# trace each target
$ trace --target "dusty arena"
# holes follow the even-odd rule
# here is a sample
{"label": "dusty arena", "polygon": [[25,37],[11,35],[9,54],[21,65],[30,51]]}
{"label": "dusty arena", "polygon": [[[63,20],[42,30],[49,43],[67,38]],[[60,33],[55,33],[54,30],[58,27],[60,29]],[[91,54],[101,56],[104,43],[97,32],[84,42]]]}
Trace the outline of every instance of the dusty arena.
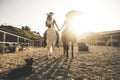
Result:
{"label": "dusty arena", "polygon": [[96,46],[89,46],[89,51],[78,51],[76,47],[76,49],[74,53],[75,57],[73,58],[72,59],[70,54],[68,58],[67,59],[64,55],[63,56],[62,47],[56,49],[54,53],[57,57],[56,59],[52,58],[48,60],[49,59],[46,59],[47,52],[45,48],[28,48],[24,51],[19,51],[14,53],[10,53],[0,54],[0,75],[1,79],[4,74],[11,70],[21,66],[25,64],[24,59],[27,58],[32,57],[34,61],[33,64],[33,69],[34,73],[24,76],[20,77],[14,80],[120,80],[120,48],[118,47],[114,47]]}

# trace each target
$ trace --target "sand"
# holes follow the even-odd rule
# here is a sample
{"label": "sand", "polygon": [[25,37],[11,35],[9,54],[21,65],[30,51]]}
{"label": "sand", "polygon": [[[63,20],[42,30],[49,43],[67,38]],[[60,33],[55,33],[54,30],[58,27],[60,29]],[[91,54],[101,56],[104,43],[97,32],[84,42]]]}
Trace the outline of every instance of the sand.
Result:
{"label": "sand", "polygon": [[[17,67],[21,66],[25,64],[24,59],[28,57],[33,57],[34,61],[33,66],[34,73],[27,76],[25,76],[15,79],[16,80],[120,80],[120,48],[116,47],[95,46],[94,46],[89,46],[89,51],[78,51],[77,48],[75,49],[74,58],[71,58],[71,56],[69,53],[69,57],[67,58],[63,55],[62,50],[62,48],[56,48],[56,51],[55,49],[54,54],[58,57],[55,59],[51,57],[49,60],[46,58],[47,52],[45,48],[29,48],[24,51],[19,51],[15,53],[12,53],[0,54],[0,75],[4,74],[4,73],[13,69]],[[68,52],[70,53],[70,51]]]}

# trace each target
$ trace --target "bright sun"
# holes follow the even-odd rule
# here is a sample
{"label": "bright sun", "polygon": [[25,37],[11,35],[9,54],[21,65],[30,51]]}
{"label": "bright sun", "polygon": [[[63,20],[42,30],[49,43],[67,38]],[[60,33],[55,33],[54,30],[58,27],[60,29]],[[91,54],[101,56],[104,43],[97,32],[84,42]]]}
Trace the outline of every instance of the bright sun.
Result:
{"label": "bright sun", "polygon": [[[84,36],[86,32],[88,32],[90,30],[88,26],[84,20],[85,17],[84,17],[80,15],[76,16],[75,15],[71,22],[72,28],[78,37],[79,35],[82,36],[80,35]],[[62,26],[63,24],[65,17],[59,17],[58,21],[59,23],[60,21]],[[61,31],[60,34],[61,36]],[[57,18],[57,17],[56,16],[56,18]],[[63,21],[62,21],[62,20],[63,20]]]}
{"label": "bright sun", "polygon": [[72,28],[72,30],[73,28],[76,33],[76,35],[81,35],[87,32],[88,32],[88,28],[83,24],[82,19],[80,16],[75,17],[71,22]]}

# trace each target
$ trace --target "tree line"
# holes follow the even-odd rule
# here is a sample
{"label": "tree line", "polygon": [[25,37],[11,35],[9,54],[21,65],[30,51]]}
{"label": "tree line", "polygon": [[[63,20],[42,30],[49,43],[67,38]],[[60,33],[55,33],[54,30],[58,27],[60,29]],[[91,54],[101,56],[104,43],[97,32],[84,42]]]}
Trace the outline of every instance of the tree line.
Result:
{"label": "tree line", "polygon": [[1,25],[0,28],[0,30],[2,30],[13,34],[18,35],[23,37],[28,38],[32,40],[42,40],[43,39],[39,32],[33,31],[31,30],[29,26],[22,26],[22,28],[18,28],[10,25]]}

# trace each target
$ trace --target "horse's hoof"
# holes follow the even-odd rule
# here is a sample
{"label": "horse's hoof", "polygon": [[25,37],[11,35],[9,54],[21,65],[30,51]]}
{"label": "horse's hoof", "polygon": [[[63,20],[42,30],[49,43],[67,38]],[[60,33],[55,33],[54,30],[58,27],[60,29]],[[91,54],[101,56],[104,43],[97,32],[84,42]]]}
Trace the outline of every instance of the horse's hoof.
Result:
{"label": "horse's hoof", "polygon": [[46,60],[50,59],[48,58],[47,56]]}
{"label": "horse's hoof", "polygon": [[75,56],[72,56],[72,60],[74,57]]}
{"label": "horse's hoof", "polygon": [[57,57],[55,56],[52,58],[57,59]]}
{"label": "horse's hoof", "polygon": [[45,58],[48,60],[49,60],[49,57]]}

